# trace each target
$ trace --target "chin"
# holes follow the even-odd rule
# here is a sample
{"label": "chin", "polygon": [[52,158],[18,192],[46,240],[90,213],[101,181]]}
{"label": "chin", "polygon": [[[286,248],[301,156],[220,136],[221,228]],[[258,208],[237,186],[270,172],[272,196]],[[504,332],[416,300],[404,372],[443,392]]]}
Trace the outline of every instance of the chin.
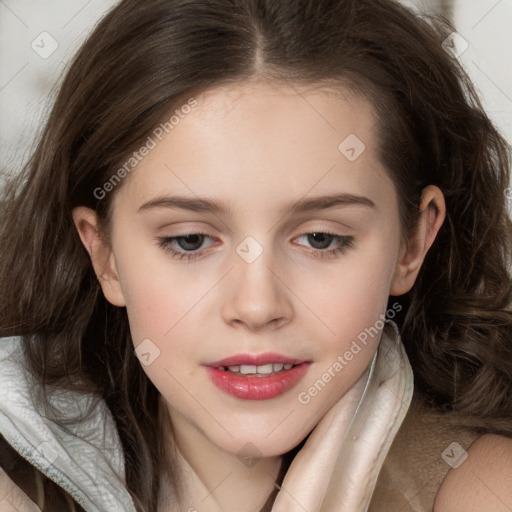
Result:
{"label": "chin", "polygon": [[264,458],[281,456],[293,449],[303,441],[310,431],[305,433],[301,430],[292,435],[289,428],[284,428],[281,434],[273,433],[268,437],[260,430],[250,433],[247,432],[243,435],[237,436],[235,433],[233,438],[218,440],[217,445],[223,449],[234,454],[240,458],[249,457]]}

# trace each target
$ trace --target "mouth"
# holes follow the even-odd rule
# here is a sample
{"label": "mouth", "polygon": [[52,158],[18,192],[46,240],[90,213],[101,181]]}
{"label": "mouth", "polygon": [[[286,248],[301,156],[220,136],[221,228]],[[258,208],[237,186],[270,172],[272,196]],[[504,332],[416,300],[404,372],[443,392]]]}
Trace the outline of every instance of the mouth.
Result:
{"label": "mouth", "polygon": [[260,377],[278,374],[296,367],[297,365],[289,363],[268,363],[268,364],[256,366],[254,365],[244,365],[222,366],[218,367],[218,370],[228,372],[228,371],[236,375],[243,375]]}
{"label": "mouth", "polygon": [[263,400],[276,397],[292,389],[305,375],[312,361],[296,359],[273,353],[259,355],[253,355],[247,354],[234,356],[205,365],[205,368],[213,384],[232,397],[247,400]]}
{"label": "mouth", "polygon": [[[308,361],[305,360],[287,356],[274,352],[267,352],[260,354],[239,354],[206,364],[206,366],[218,368],[234,368],[239,367],[239,370],[233,370],[235,371],[239,371],[245,367],[250,367],[263,368],[262,373],[269,370],[271,364],[274,371],[281,371],[286,365],[286,369],[291,369],[290,365],[297,365]],[[250,373],[258,373],[252,369]],[[279,368],[279,365],[283,365],[283,368]]]}

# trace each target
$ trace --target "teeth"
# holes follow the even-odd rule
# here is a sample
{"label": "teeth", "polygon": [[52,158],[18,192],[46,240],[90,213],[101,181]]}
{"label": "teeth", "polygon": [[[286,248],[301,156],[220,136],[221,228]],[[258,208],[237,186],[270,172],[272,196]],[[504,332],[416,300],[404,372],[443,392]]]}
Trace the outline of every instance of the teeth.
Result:
{"label": "teeth", "polygon": [[234,373],[239,373],[243,375],[253,375],[257,374],[262,375],[269,375],[273,373],[279,372],[283,370],[287,370],[291,369],[294,365],[293,364],[273,363],[258,366],[252,365],[240,365],[225,367],[221,367],[218,369],[226,371],[228,370]]}
{"label": "teeth", "polygon": [[262,365],[257,367],[256,369],[258,374],[271,374],[273,371],[273,365],[271,362],[270,364]]}
{"label": "teeth", "polygon": [[252,365],[240,365],[240,372],[242,375],[253,374],[257,373],[257,367]]}

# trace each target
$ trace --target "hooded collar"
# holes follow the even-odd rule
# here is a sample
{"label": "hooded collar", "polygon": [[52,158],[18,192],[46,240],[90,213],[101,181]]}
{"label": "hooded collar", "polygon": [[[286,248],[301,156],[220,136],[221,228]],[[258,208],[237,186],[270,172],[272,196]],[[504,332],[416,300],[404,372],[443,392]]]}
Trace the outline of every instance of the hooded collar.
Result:
{"label": "hooded collar", "polygon": [[46,417],[46,413],[35,399],[39,387],[24,366],[22,339],[18,337],[0,339],[0,432],[11,446],[23,457],[44,474],[63,488],[88,512],[135,512],[133,501],[124,486],[124,463],[121,445],[113,419],[104,402],[92,396],[68,391],[56,390],[50,396],[50,406],[58,411],[66,411],[66,417],[73,417],[77,419],[61,426]]}

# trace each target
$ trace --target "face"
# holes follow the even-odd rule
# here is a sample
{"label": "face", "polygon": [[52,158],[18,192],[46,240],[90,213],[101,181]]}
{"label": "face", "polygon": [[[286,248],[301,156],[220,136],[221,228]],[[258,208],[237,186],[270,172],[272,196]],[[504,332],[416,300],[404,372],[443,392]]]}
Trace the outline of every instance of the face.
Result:
{"label": "face", "polygon": [[256,82],[214,88],[196,97],[197,102],[161,140],[154,137],[156,144],[114,195],[108,273],[102,285],[108,300],[127,309],[132,336],[144,370],[166,400],[174,430],[189,433],[234,454],[250,441],[263,456],[281,455],[298,444],[365,371],[378,346],[389,294],[393,293],[402,260],[397,195],[390,178],[378,158],[374,111],[369,103],[344,91],[301,89]]}

